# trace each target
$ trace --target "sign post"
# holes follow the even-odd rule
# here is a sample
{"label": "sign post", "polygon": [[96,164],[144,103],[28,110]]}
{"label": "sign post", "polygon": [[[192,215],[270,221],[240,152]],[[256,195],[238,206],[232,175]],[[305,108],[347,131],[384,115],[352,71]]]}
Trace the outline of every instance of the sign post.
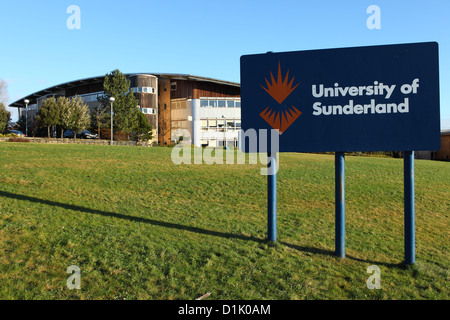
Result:
{"label": "sign post", "polygon": [[404,154],[404,213],[405,245],[405,260],[406,264],[415,264],[415,201],[414,178],[414,151],[405,151]]}
{"label": "sign post", "polygon": [[[422,150],[429,151],[440,149],[439,70],[438,44],[434,42],[303,51],[247,55],[241,56],[241,114],[242,132],[252,129],[257,130],[256,137],[260,143],[271,141],[270,131],[275,130],[279,135],[278,152],[335,152],[335,248],[337,257],[345,257],[345,152]],[[415,262],[414,212],[414,151],[406,151],[404,163],[405,213],[405,262],[411,264]],[[276,242],[276,171],[268,176],[268,239]],[[251,146],[245,143],[241,151],[248,152],[270,153],[268,146],[263,143]],[[276,153],[271,150],[270,162],[276,163]]]}
{"label": "sign post", "polygon": [[335,155],[335,255],[341,258],[345,258],[345,152],[336,152]]}
{"label": "sign post", "polygon": [[277,172],[276,153],[268,153],[268,165],[267,163],[268,169],[268,215],[268,240],[272,242],[276,242],[277,238]]}

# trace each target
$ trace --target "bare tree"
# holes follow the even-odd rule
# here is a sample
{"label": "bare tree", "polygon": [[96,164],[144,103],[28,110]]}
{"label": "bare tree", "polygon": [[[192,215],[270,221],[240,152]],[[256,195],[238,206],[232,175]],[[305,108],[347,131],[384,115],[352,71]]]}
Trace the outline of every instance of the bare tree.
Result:
{"label": "bare tree", "polygon": [[8,105],[9,96],[8,95],[8,90],[6,81],[2,80],[0,80],[0,102],[4,104],[5,106]]}
{"label": "bare tree", "polygon": [[100,103],[92,109],[92,113],[91,118],[92,116],[92,122],[96,124],[97,126],[98,139],[100,139],[101,133],[101,126],[105,126],[106,112],[106,107],[102,104]]}

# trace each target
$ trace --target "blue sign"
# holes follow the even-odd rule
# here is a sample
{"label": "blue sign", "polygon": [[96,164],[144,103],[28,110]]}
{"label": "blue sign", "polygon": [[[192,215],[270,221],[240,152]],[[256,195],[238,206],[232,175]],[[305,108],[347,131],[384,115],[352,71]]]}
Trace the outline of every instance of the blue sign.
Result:
{"label": "blue sign", "polygon": [[[439,77],[438,46],[436,42],[420,43],[304,51],[247,55],[241,57],[241,72],[242,130],[255,129],[259,135],[268,133],[266,139],[270,142],[271,136],[270,129],[276,129],[279,134],[279,152],[336,152],[359,151],[401,151],[436,150],[440,149]],[[258,145],[258,152],[269,151],[263,144]],[[245,142],[245,151],[256,151]]]}

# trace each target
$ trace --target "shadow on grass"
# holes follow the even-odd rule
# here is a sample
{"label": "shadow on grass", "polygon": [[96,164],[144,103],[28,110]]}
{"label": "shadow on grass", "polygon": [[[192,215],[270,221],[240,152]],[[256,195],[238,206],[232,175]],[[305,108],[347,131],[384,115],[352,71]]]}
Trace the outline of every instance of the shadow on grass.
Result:
{"label": "shadow on grass", "polygon": [[[335,255],[334,251],[329,250],[310,247],[306,247],[292,244],[283,242],[279,242],[282,244],[286,246],[299,251],[304,252],[329,256],[332,256],[336,258],[336,260],[343,260]],[[364,263],[367,263],[375,265],[382,265],[391,268],[393,267],[398,268],[405,268],[407,267],[405,263],[404,262],[400,263],[389,263],[377,261],[361,259],[361,258],[354,257],[347,254],[346,254],[344,259],[348,259]]]}
{"label": "shadow on grass", "polygon": [[233,238],[248,241],[252,241],[262,243],[266,242],[264,240],[255,237],[209,230],[196,227],[187,226],[180,224],[139,217],[111,212],[88,208],[81,206],[62,203],[24,195],[16,194],[4,191],[0,191],[0,197],[4,197],[36,203],[58,207],[70,210],[110,217],[137,222],[149,224],[156,226],[158,226],[175,229],[213,236],[227,238]]}
{"label": "shadow on grass", "polygon": [[[267,240],[255,237],[223,232],[204,229],[196,227],[187,226],[180,224],[139,217],[94,209],[81,206],[62,203],[24,195],[16,194],[4,191],[0,191],[0,196],[14,199],[63,208],[69,210],[77,211],[94,214],[137,222],[174,229],[187,231],[207,235],[229,239],[237,239],[247,241],[251,241],[259,243],[267,243]],[[330,256],[334,256],[334,252],[329,250],[317,248],[301,246],[283,242],[278,242],[281,244],[296,250],[309,253]],[[367,263],[383,265],[390,267],[396,267],[403,266],[403,263],[395,264],[365,260],[353,257],[347,255],[346,258],[357,261]]]}

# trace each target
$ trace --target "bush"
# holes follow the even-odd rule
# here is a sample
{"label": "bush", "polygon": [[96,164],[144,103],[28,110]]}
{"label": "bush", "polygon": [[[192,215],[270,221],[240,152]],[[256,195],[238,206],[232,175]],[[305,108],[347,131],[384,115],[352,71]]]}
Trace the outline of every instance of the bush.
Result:
{"label": "bush", "polygon": [[26,138],[20,137],[11,137],[13,138],[9,138],[8,141],[9,142],[30,142],[30,140]]}

